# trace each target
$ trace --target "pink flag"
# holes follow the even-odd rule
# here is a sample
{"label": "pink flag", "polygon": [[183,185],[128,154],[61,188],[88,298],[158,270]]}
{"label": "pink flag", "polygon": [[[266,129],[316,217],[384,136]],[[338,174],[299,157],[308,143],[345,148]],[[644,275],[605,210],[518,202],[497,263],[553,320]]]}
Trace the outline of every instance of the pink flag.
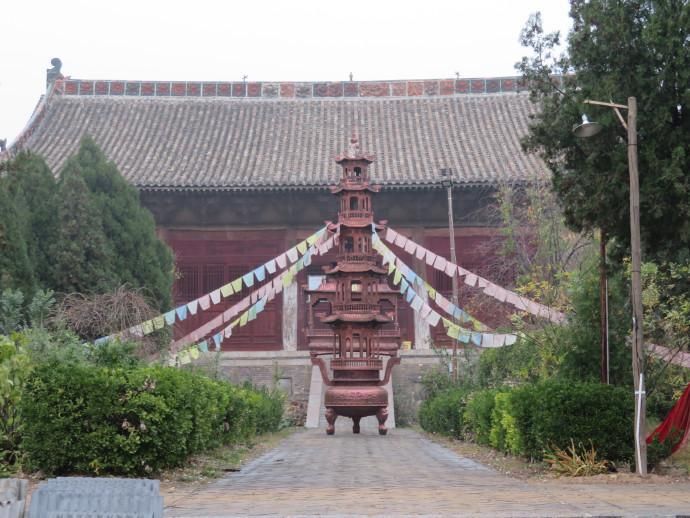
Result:
{"label": "pink flag", "polygon": [[434,262],[433,266],[438,270],[444,271],[447,263],[446,259],[441,256],[437,256]]}
{"label": "pink flag", "polygon": [[488,283],[486,287],[484,288],[483,292],[487,295],[493,297],[497,296],[496,295],[496,288],[498,288],[499,287],[492,283]]}
{"label": "pink flag", "polygon": [[199,304],[203,310],[207,310],[210,306],[210,299],[209,295],[204,295],[198,299],[199,303]]}
{"label": "pink flag", "polygon": [[417,248],[417,246],[412,240],[408,240],[404,247],[404,250],[409,254],[414,254]]}
{"label": "pink flag", "polygon": [[210,293],[210,297],[213,303],[213,304],[217,304],[220,302],[221,296],[220,289],[217,289]]}
{"label": "pink flag", "polygon": [[477,276],[478,284],[477,282],[478,287],[482,288],[486,288],[489,284],[489,281],[479,276]]}
{"label": "pink flag", "polygon": [[494,296],[499,302],[505,302],[508,295],[508,291],[500,286],[496,286]]}
{"label": "pink flag", "polygon": [[424,303],[420,311],[420,316],[425,320],[432,310],[432,308],[426,303]]}
{"label": "pink flag", "polygon": [[527,299],[525,299],[516,294],[514,294],[515,296],[514,301],[511,302],[516,308],[520,310],[525,311],[528,309],[527,303]]}
{"label": "pink flag", "polygon": [[464,280],[465,284],[474,287],[477,281],[477,276],[474,274],[468,273],[465,278]]}
{"label": "pink flag", "polygon": [[457,269],[458,269],[458,273],[461,277],[464,276],[465,276],[471,273],[460,266],[458,266]]}
{"label": "pink flag", "polygon": [[530,300],[529,299],[526,303],[526,309],[529,313],[535,315],[536,317],[539,313],[540,309],[540,304]]}
{"label": "pink flag", "polygon": [[423,260],[427,251],[423,246],[417,245],[416,251],[415,255],[418,260]]}
{"label": "pink flag", "polygon": [[448,261],[445,268],[445,272],[448,276],[452,278],[457,272],[457,266],[453,263],[449,261]]}
{"label": "pink flag", "polygon": [[394,243],[398,235],[399,234],[390,228],[387,228],[386,235],[385,233],[385,238],[388,242],[393,243]]}
{"label": "pink flag", "polygon": [[295,263],[297,261],[298,257],[298,252],[296,247],[293,247],[287,251],[286,254],[291,263]]}
{"label": "pink flag", "polygon": [[401,234],[398,234],[395,240],[395,245],[401,248],[404,248],[407,242],[408,241],[406,237]]}
{"label": "pink flag", "polygon": [[283,253],[277,257],[276,258],[276,262],[279,268],[284,269],[286,266],[286,255],[287,254]]}
{"label": "pink flag", "polygon": [[437,256],[432,252],[428,250],[426,252],[426,261],[427,265],[433,265],[435,261]]}

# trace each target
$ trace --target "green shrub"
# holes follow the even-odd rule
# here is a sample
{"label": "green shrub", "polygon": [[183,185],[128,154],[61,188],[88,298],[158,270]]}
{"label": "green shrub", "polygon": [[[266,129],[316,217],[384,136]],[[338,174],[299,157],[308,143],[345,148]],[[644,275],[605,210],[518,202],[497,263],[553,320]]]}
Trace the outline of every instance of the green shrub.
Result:
{"label": "green shrub", "polygon": [[441,434],[454,437],[461,437],[463,429],[463,417],[468,390],[459,388],[453,388],[436,394],[436,396],[425,400],[420,407],[419,414],[419,422],[423,429],[429,432]]}
{"label": "green shrub", "polygon": [[6,476],[16,471],[20,467],[21,453],[21,433],[23,421],[19,406],[23,396],[24,385],[30,374],[32,366],[29,357],[22,346],[6,336],[0,335],[0,476]]}
{"label": "green shrub", "polygon": [[540,460],[546,451],[565,450],[572,444],[590,444],[602,459],[613,461],[630,461],[633,453],[632,427],[633,409],[632,394],[628,390],[598,383],[580,383],[552,380],[533,384],[527,384],[512,389],[484,390],[471,393],[461,389],[451,389],[426,400],[420,408],[419,418],[421,426],[428,431],[455,437],[464,437],[508,453]]}
{"label": "green shrub", "polygon": [[464,437],[479,444],[486,445],[490,445],[490,436],[492,425],[492,414],[495,404],[495,398],[499,391],[495,389],[488,389],[474,392],[469,395],[467,401],[463,416],[464,426]]}
{"label": "green shrub", "polygon": [[78,473],[140,475],[158,471],[162,468],[179,465],[191,454],[224,444],[248,439],[255,433],[277,429],[282,411],[282,401],[277,397],[248,388],[240,388],[187,371],[163,367],[106,367],[80,362],[49,362],[38,364],[28,382],[22,408],[26,423],[24,445],[30,468],[40,469],[49,474]]}
{"label": "green shrub", "polygon": [[489,435],[489,444],[496,449],[503,451],[505,448],[506,440],[505,442],[506,431],[504,423],[506,421],[503,416],[508,415],[510,394],[509,392],[501,392],[496,394],[493,407],[491,413],[491,429]]}
{"label": "green shrub", "polygon": [[570,383],[554,381],[547,381],[534,386],[538,397],[538,403],[533,405],[531,412],[532,441],[527,443],[523,454],[535,458],[541,459],[545,450],[554,446],[565,450],[573,440],[575,444],[590,444],[595,448],[601,458],[612,461],[630,461],[633,456],[633,423],[634,407],[632,391],[595,382],[585,383]]}

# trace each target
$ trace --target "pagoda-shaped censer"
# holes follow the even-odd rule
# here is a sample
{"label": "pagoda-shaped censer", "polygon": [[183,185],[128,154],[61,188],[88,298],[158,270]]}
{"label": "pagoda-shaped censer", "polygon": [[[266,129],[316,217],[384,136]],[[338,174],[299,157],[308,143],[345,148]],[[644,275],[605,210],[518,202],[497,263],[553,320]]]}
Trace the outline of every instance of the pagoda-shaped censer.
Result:
{"label": "pagoda-shaped censer", "polygon": [[[379,434],[384,435],[388,432],[385,425],[388,415],[388,393],[384,387],[390,379],[392,368],[401,361],[397,356],[400,341],[399,330],[396,320],[399,293],[388,286],[386,269],[378,265],[378,256],[372,247],[372,233],[374,228],[382,228],[373,224],[372,195],[379,191],[379,187],[370,184],[368,169],[375,157],[361,152],[357,136],[353,134],[348,151],[336,157],[336,162],[343,168],[339,184],[331,188],[331,192],[340,198],[338,224],[328,224],[329,232],[339,231],[337,263],[324,268],[325,280],[317,289],[309,290],[311,300],[325,302],[328,308],[318,319],[322,327],[330,327],[329,337],[332,343],[328,345],[311,338],[320,335],[314,331],[314,317],[310,315],[310,347],[312,363],[319,366],[326,388],[325,397],[327,434],[334,434],[337,415],[353,419],[353,433],[360,433],[360,418],[373,415],[377,416]],[[324,359],[331,356],[330,365]],[[388,358],[384,371],[384,357]]]}

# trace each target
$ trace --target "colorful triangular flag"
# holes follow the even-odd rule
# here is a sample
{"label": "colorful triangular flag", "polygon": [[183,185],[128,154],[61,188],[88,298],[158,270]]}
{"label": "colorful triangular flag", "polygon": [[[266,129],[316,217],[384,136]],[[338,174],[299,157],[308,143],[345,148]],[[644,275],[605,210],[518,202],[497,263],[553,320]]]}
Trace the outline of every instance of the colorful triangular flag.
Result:
{"label": "colorful triangular flag", "polygon": [[187,307],[186,305],[182,305],[175,309],[178,319],[181,321],[185,320],[187,316]]}

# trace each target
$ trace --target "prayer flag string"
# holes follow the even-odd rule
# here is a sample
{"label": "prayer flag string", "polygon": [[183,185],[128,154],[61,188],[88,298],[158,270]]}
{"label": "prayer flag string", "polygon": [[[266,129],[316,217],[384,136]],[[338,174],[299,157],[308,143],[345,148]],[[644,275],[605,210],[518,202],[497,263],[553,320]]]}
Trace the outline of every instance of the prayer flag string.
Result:
{"label": "prayer flag string", "polygon": [[565,319],[565,314],[547,306],[524,297],[500,286],[449,261],[407,238],[394,230],[388,227],[384,239],[420,259],[424,258],[427,264],[444,273],[452,278],[457,274],[460,278],[464,278],[464,283],[469,286],[482,288],[483,293],[496,299],[501,302],[507,302],[519,309],[558,324],[563,323]]}

